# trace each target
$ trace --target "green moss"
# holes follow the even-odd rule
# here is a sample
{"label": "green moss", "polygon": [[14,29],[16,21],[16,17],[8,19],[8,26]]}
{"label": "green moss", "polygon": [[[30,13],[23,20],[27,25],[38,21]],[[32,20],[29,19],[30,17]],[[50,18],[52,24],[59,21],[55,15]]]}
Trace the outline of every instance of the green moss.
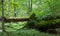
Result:
{"label": "green moss", "polygon": [[52,20],[44,21],[45,20],[40,21],[37,25],[41,26],[49,24],[55,24],[60,22],[60,19],[54,19],[56,20]]}

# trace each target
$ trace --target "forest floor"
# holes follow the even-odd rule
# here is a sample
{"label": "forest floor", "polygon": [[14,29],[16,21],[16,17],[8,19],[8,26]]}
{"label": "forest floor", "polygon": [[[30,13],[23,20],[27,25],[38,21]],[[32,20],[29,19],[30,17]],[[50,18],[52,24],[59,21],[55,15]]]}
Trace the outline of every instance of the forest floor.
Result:
{"label": "forest floor", "polygon": [[51,34],[40,32],[34,29],[26,29],[28,30],[24,29],[20,29],[22,30],[12,31],[4,32],[0,32],[0,36],[60,36],[60,29],[57,29],[58,33],[59,34]]}

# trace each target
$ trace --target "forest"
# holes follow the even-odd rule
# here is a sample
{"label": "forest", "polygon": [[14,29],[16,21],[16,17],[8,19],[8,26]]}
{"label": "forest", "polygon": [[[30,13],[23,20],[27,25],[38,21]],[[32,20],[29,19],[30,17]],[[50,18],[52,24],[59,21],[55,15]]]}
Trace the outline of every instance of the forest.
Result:
{"label": "forest", "polygon": [[0,0],[0,36],[60,36],[60,0]]}

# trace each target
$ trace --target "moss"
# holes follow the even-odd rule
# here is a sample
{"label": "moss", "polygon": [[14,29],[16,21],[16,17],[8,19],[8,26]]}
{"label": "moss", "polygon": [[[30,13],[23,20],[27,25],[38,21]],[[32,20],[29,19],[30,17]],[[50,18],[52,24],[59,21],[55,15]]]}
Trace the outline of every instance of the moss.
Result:
{"label": "moss", "polygon": [[54,19],[56,20],[52,20],[44,21],[45,20],[40,21],[37,25],[41,26],[49,24],[55,24],[60,22],[60,19]]}

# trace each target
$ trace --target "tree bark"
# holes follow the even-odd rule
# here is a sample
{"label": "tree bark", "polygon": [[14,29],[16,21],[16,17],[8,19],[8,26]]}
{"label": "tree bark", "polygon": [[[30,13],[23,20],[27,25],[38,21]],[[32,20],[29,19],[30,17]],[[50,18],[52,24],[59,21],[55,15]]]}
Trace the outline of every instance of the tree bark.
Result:
{"label": "tree bark", "polygon": [[5,32],[4,20],[4,0],[0,0],[2,1],[2,31]]}

